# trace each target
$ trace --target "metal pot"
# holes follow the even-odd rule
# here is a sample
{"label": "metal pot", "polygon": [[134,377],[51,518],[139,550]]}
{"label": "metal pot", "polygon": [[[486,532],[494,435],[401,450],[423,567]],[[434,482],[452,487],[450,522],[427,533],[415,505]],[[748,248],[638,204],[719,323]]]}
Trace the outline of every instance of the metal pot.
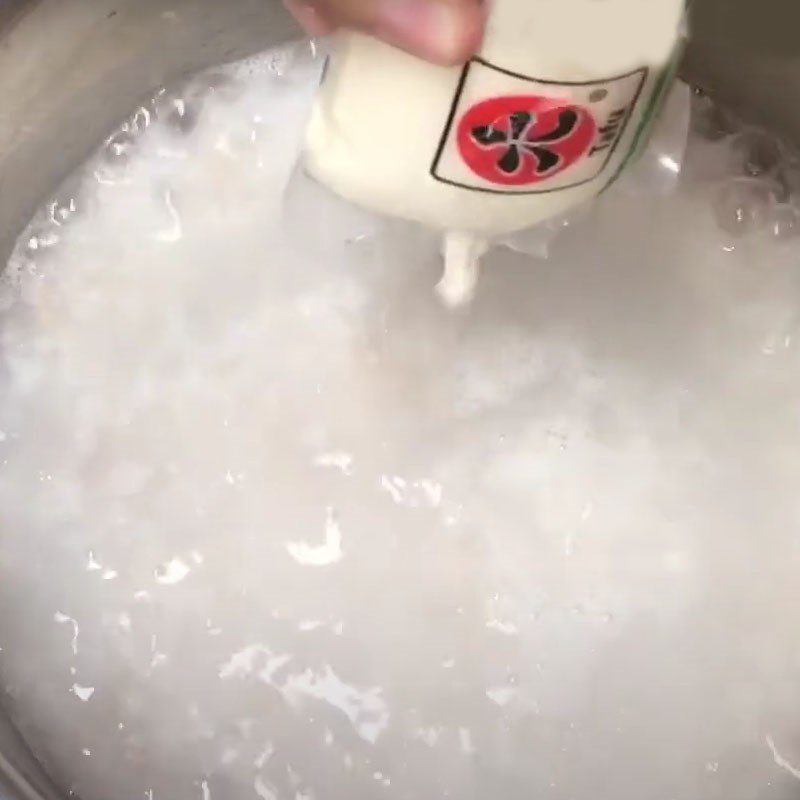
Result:
{"label": "metal pot", "polygon": [[[139,101],[157,88],[208,65],[234,59],[292,38],[299,32],[276,0],[5,0],[0,0],[0,265],[4,264],[17,234],[44,198]],[[682,69],[685,78],[745,115],[800,145],[800,4],[796,0],[695,0],[692,7],[692,40]],[[52,785],[8,719],[0,712],[0,796],[6,800],[54,800],[67,794]]]}

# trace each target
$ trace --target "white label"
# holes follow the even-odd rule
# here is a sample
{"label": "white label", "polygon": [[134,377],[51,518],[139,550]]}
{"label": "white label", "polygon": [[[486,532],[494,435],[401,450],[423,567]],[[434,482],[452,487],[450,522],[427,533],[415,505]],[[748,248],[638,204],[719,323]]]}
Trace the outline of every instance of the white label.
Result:
{"label": "white label", "polygon": [[550,82],[513,73],[476,58],[465,66],[431,170],[432,178],[465,189],[503,194],[539,194],[572,188],[598,179],[606,173],[642,92],[648,72],[646,68],[605,80],[583,83]]}

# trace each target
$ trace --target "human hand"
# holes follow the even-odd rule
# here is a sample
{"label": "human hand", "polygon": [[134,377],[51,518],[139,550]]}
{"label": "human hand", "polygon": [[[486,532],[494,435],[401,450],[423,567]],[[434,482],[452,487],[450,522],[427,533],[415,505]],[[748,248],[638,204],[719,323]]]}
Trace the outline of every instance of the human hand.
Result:
{"label": "human hand", "polygon": [[478,48],[482,39],[486,13],[485,3],[481,0],[284,0],[284,4],[306,31],[311,35],[323,35],[341,27],[355,29],[374,36],[402,49],[435,63],[449,65],[465,62]]}

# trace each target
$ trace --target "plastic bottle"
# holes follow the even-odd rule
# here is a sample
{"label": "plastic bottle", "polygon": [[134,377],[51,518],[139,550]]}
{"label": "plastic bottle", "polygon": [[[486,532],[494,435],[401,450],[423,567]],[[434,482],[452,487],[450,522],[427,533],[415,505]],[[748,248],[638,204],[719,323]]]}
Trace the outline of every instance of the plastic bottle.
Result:
{"label": "plastic bottle", "polygon": [[445,232],[445,274],[440,291],[448,302],[456,303],[468,297],[477,276],[477,262],[493,237],[519,230],[560,214],[598,194],[614,180],[641,143],[671,81],[680,50],[684,0],[493,0],[481,51],[462,67],[434,66],[373,39],[352,32],[339,35],[316,101],[307,133],[305,166],[314,178],[348,200],[381,213],[416,220]]}

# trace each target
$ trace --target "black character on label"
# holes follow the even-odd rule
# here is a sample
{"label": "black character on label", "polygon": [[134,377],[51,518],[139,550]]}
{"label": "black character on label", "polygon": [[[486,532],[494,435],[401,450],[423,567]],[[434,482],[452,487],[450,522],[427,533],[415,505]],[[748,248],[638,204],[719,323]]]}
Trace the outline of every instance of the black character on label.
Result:
{"label": "black character on label", "polygon": [[536,133],[538,118],[536,114],[526,111],[513,112],[504,119],[493,124],[474,127],[471,132],[473,139],[482,147],[503,149],[496,166],[503,172],[512,175],[521,167],[526,154],[532,154],[536,159],[536,173],[541,176],[558,167],[562,159],[561,155],[546,145],[560,141],[570,136],[577,127],[579,120],[578,113],[573,109],[565,109],[559,112],[557,123],[552,129],[540,134]]}

